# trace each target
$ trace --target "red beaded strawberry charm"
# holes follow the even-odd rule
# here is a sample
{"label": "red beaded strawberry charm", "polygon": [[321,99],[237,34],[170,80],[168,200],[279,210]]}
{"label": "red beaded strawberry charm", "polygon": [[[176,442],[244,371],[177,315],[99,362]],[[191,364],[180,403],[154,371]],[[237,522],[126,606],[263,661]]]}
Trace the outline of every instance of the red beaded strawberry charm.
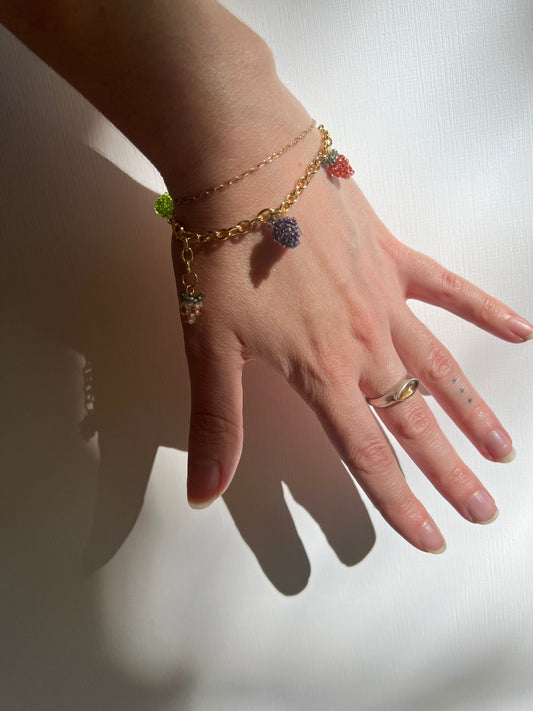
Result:
{"label": "red beaded strawberry charm", "polygon": [[327,169],[328,173],[331,177],[336,177],[346,179],[350,178],[354,174],[354,170],[350,165],[348,160],[344,155],[340,155],[335,149],[332,149],[323,161],[328,167]]}

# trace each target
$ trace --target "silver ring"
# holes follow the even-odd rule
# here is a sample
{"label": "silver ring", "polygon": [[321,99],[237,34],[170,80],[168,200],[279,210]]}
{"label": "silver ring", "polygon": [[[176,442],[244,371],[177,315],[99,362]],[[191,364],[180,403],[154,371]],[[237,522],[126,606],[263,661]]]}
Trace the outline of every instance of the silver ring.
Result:
{"label": "silver ring", "polygon": [[391,406],[407,400],[417,391],[419,384],[418,380],[408,375],[407,375],[381,396],[374,398],[366,398],[367,402],[375,408],[382,408]]}

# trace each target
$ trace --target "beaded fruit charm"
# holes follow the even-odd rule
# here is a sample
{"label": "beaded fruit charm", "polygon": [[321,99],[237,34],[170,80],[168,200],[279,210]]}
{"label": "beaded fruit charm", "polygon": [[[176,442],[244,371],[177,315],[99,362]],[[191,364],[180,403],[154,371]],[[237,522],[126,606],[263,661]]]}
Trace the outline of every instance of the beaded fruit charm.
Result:
{"label": "beaded fruit charm", "polygon": [[195,323],[203,311],[203,300],[204,296],[203,294],[193,295],[186,293],[180,295],[180,314],[184,323],[191,325]]}
{"label": "beaded fruit charm", "polygon": [[332,177],[347,179],[351,177],[354,173],[353,169],[350,165],[348,160],[345,156],[340,154],[334,149],[332,149],[324,160],[324,163],[328,166],[327,170],[329,175]]}
{"label": "beaded fruit charm", "polygon": [[288,248],[295,248],[300,244],[301,230],[295,217],[281,217],[281,218],[275,219],[272,224],[272,232],[274,240],[283,247]]}
{"label": "beaded fruit charm", "polygon": [[154,209],[157,214],[164,219],[170,222],[173,218],[174,202],[172,197],[167,192],[159,196],[154,206]]}

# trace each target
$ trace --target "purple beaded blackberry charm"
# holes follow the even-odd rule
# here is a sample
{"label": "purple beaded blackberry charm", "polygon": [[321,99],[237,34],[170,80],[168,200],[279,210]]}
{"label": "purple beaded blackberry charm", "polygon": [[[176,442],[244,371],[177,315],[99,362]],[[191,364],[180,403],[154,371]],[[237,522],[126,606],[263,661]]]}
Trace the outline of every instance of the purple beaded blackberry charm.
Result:
{"label": "purple beaded blackberry charm", "polygon": [[295,217],[281,217],[273,221],[272,229],[274,240],[283,247],[288,248],[295,248],[300,244],[301,230]]}
{"label": "purple beaded blackberry charm", "polygon": [[180,294],[180,312],[182,320],[185,324],[191,325],[195,323],[203,311],[203,301],[204,295],[200,294],[196,296],[186,293]]}

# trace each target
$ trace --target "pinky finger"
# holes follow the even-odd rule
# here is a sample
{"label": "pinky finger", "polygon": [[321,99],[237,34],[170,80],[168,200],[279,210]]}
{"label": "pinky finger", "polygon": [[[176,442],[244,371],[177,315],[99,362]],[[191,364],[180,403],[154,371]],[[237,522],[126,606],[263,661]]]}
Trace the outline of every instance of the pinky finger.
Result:
{"label": "pinky finger", "polygon": [[467,280],[450,271],[425,255],[411,251],[407,263],[402,269],[406,284],[406,296],[441,307],[474,324],[498,337],[508,341],[519,343],[533,338],[533,325],[502,302],[491,296]]}

